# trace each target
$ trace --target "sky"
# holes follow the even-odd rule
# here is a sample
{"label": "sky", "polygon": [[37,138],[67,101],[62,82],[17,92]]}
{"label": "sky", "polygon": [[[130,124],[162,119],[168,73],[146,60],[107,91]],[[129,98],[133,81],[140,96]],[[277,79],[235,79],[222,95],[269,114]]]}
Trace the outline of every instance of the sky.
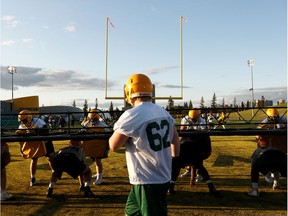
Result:
{"label": "sky", "polygon": [[[106,99],[123,97],[123,87],[130,74],[141,73],[148,75],[155,86],[156,97],[175,97],[174,104],[180,105],[191,100],[194,107],[199,107],[202,96],[206,106],[210,106],[214,93],[219,104],[231,104],[245,102],[253,97],[251,89],[253,83],[255,101],[263,96],[268,100],[273,100],[275,105],[278,99],[287,99],[287,0],[282,0],[120,0],[1,0],[1,100],[12,99],[12,75],[8,73],[8,66],[16,66],[16,72],[13,76],[13,98],[39,95],[39,106],[72,105],[74,100],[77,107],[82,107],[86,99],[90,108],[94,108],[96,100],[100,109],[107,109],[112,102],[114,107],[123,107],[123,99]],[[166,106],[169,100],[155,100],[159,105]],[[250,59],[255,62],[250,68],[247,63]],[[106,26],[107,16],[110,21]],[[182,40],[182,56],[180,50]]]}

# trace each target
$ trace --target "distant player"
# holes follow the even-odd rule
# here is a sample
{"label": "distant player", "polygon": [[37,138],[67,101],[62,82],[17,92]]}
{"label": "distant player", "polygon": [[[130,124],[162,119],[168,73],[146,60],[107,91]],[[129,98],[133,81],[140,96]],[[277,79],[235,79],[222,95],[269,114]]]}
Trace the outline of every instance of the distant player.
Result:
{"label": "distant player", "polygon": [[262,148],[258,148],[256,152],[254,152],[254,161],[252,161],[251,170],[251,182],[252,180],[251,190],[248,194],[248,195],[253,196],[259,196],[259,188],[258,184],[259,178],[259,173],[261,173],[266,176],[269,172],[274,173],[273,189],[277,187],[278,187],[278,183],[280,175],[279,176],[280,173],[282,177],[287,177],[287,154],[286,154],[279,150],[275,148],[271,147],[266,147]]}
{"label": "distant player", "polygon": [[[260,135],[256,136],[257,146],[257,148],[251,157],[252,163],[256,160],[257,156],[257,152],[261,152],[261,148],[272,147],[276,148],[285,153],[287,153],[287,134],[283,135],[275,134],[277,135]],[[278,110],[275,108],[268,108],[266,112],[267,117],[265,118],[257,128],[267,129],[272,130],[278,129],[287,128],[287,119],[284,115],[280,117]],[[274,175],[278,176],[278,173],[268,172],[266,176],[265,175],[265,180],[270,183],[273,184],[274,179]],[[273,189],[277,189],[277,185],[272,185]]]}
{"label": "distant player", "polygon": [[75,179],[80,176],[83,177],[84,187],[79,189],[84,192],[84,197],[96,197],[91,190],[90,187],[92,175],[91,169],[84,163],[85,155],[81,147],[77,146],[70,146],[61,149],[50,156],[49,160],[50,160],[53,170],[53,171],[49,185],[46,195],[48,197],[52,197],[54,187],[58,179],[61,179],[63,171],[65,172]]}
{"label": "distant player", "polygon": [[[108,157],[109,147],[108,140],[102,139],[94,139],[90,140],[83,140],[82,145],[83,145],[83,149],[87,157],[91,157],[95,162],[96,174],[91,178],[96,178],[94,184],[98,185],[102,184],[103,180],[103,169],[102,158],[106,158]],[[83,128],[81,129],[88,133],[103,132],[108,132],[109,130],[108,126],[104,122],[100,121],[100,117],[97,110],[93,109],[89,112],[88,117],[86,121],[82,124]]]}
{"label": "distant player", "polygon": [[[201,113],[199,109],[191,109],[193,110],[189,110],[188,115],[183,118],[182,118],[181,122],[180,131],[199,130],[203,130],[207,128],[206,121],[201,117]],[[180,176],[182,177],[186,177],[190,176],[191,172],[191,167],[189,164],[186,168],[186,171]],[[196,181],[202,181],[203,179],[203,177],[199,171],[198,169],[198,173],[196,177]],[[189,139],[192,140],[195,138],[187,136],[183,136],[179,138],[181,139],[181,141]]]}
{"label": "distant player", "polygon": [[[30,182],[30,186],[34,186],[36,183],[36,174],[38,158],[44,156],[48,157],[54,152],[54,148],[53,144],[51,140],[45,141],[32,141],[20,142],[20,152],[24,159],[31,159],[30,168],[30,174],[31,178]],[[18,118],[20,124],[15,134],[22,135],[46,135],[50,132],[46,124],[42,119],[38,118],[34,118],[29,110],[24,110],[19,113]]]}
{"label": "distant player", "polygon": [[172,171],[170,187],[168,191],[169,194],[175,194],[174,187],[175,183],[177,179],[181,168],[187,167],[187,165],[191,167],[191,171],[190,186],[191,188],[197,184],[195,184],[196,176],[196,170],[198,170],[202,177],[206,182],[210,193],[214,195],[218,195],[213,183],[207,170],[204,166],[203,161],[209,157],[211,153],[211,141],[209,135],[193,135],[191,139],[185,140],[181,142],[179,159],[177,161],[173,161],[172,166]]}

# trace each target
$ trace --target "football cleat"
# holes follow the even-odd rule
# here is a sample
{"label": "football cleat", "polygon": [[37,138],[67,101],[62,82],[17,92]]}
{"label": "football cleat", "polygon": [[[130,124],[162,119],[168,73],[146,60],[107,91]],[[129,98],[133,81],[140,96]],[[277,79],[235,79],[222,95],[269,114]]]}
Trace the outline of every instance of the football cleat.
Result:
{"label": "football cleat", "polygon": [[32,177],[30,181],[30,186],[35,186],[36,184],[36,178],[34,177]]}
{"label": "football cleat", "polygon": [[52,197],[53,192],[53,188],[51,188],[49,187],[46,193],[46,197]]}
{"label": "football cleat", "polygon": [[96,197],[91,190],[90,187],[86,186],[85,188],[84,186],[84,196],[89,198],[93,198]]}
{"label": "football cleat", "polygon": [[251,196],[258,197],[259,195],[259,194],[258,190],[252,189],[249,193],[248,191],[248,195]]}
{"label": "football cleat", "polygon": [[189,177],[191,174],[191,172],[187,170],[180,176],[183,177]]}
{"label": "football cleat", "polygon": [[84,192],[84,185],[81,185],[79,188],[79,192],[83,192],[82,191]]}
{"label": "football cleat", "polygon": [[92,183],[95,185],[99,185],[103,183],[103,177],[101,176],[97,176],[96,180],[94,180],[96,181]]}
{"label": "football cleat", "polygon": [[12,195],[7,193],[6,191],[1,191],[1,201],[8,200],[12,198]]}
{"label": "football cleat", "polygon": [[273,176],[272,178],[272,173],[270,172],[267,173],[269,174],[265,175],[265,181],[272,184],[274,180]]}
{"label": "football cleat", "polygon": [[216,190],[216,188],[215,188],[213,183],[209,183],[207,184],[208,186],[210,195],[211,194],[217,196],[218,194]]}
{"label": "football cleat", "polygon": [[274,190],[280,189],[277,183],[276,184],[274,183],[272,187],[273,191]]}
{"label": "football cleat", "polygon": [[176,193],[174,189],[175,185],[175,183],[170,183],[169,188],[167,192],[167,194],[171,195]]}
{"label": "football cleat", "polygon": [[200,182],[204,180],[202,179],[204,179],[202,175],[197,174],[195,181],[196,182]]}

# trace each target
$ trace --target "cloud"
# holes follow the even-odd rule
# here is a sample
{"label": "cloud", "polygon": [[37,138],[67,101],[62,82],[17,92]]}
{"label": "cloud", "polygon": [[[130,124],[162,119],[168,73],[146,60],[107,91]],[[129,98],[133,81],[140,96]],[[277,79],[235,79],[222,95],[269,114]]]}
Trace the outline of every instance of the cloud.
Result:
{"label": "cloud", "polygon": [[[155,83],[156,88],[182,88],[180,87],[182,86],[178,85],[164,84],[162,83]],[[183,86],[183,88],[192,88],[188,86],[187,86]]]}
{"label": "cloud", "polygon": [[20,40],[24,43],[30,43],[34,40],[31,38],[24,38]]}
{"label": "cloud", "polygon": [[[36,87],[41,90],[57,91],[62,90],[87,90],[91,89],[96,90],[103,90],[105,87],[105,80],[96,78],[77,71],[69,70],[58,69],[50,70],[43,70],[42,68],[34,67],[30,67],[16,66],[16,74],[14,74],[14,89],[18,89],[21,87]],[[1,66],[1,89],[11,89],[11,74],[8,73],[8,66]],[[110,80],[109,86],[113,86],[116,84]]]}
{"label": "cloud", "polygon": [[16,42],[13,40],[5,40],[7,41],[2,41],[1,44],[1,46],[11,46],[15,44]]}
{"label": "cloud", "polygon": [[68,25],[64,27],[64,30],[67,32],[75,32],[76,31],[76,27],[75,24],[71,23],[72,24],[68,24]]}
{"label": "cloud", "polygon": [[[275,105],[277,100],[282,99],[287,100],[287,86],[281,86],[277,87],[254,88],[254,99],[257,100],[262,98],[263,95],[266,100],[272,100],[274,103]],[[219,97],[225,98],[226,105],[227,104],[233,104],[234,98],[236,98],[237,103],[244,102],[248,101],[246,100],[251,100],[251,92],[247,90],[239,90],[241,91],[236,91],[230,95],[223,95]]]}
{"label": "cloud", "polygon": [[172,70],[180,68],[177,66],[164,66],[162,67],[154,68],[142,71],[141,73],[145,74],[149,76],[149,75],[153,75],[166,72],[170,72]]}
{"label": "cloud", "polygon": [[13,27],[13,28],[18,26],[20,23],[14,16],[7,15],[3,15],[1,19],[1,20],[3,23],[5,25],[9,27]]}

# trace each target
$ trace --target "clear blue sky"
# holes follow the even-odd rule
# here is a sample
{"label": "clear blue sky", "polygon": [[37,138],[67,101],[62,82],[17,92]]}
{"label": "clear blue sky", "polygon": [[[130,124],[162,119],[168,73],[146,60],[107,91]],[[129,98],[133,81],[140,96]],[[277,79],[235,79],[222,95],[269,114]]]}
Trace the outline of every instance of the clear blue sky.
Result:
{"label": "clear blue sky", "polygon": [[[134,73],[143,73],[148,75],[156,86],[156,97],[180,97],[180,15],[186,19],[182,26],[183,52],[183,69],[184,81],[183,100],[175,100],[176,105],[191,101],[195,107],[199,105],[202,96],[205,100],[206,106],[210,106],[213,94],[216,94],[217,102],[221,104],[224,98],[226,104],[232,104],[235,96],[237,102],[251,100],[251,72],[247,64],[248,59],[254,59],[253,76],[255,99],[260,99],[262,95],[268,100],[287,99],[287,0],[141,0],[41,0],[1,0],[1,99],[11,99],[11,75],[7,71],[7,66],[12,65],[18,69],[14,77],[14,98],[39,94],[40,105],[72,105],[74,99],[78,107],[83,107],[84,99],[88,100],[90,106],[94,107],[96,97],[100,108],[107,108],[112,100],[105,100],[105,89],[106,17],[109,17],[115,28],[109,24],[108,97],[123,97],[123,86],[130,75]],[[123,106],[123,100],[113,100],[114,106]],[[157,100],[159,104],[167,104],[166,100]]]}

